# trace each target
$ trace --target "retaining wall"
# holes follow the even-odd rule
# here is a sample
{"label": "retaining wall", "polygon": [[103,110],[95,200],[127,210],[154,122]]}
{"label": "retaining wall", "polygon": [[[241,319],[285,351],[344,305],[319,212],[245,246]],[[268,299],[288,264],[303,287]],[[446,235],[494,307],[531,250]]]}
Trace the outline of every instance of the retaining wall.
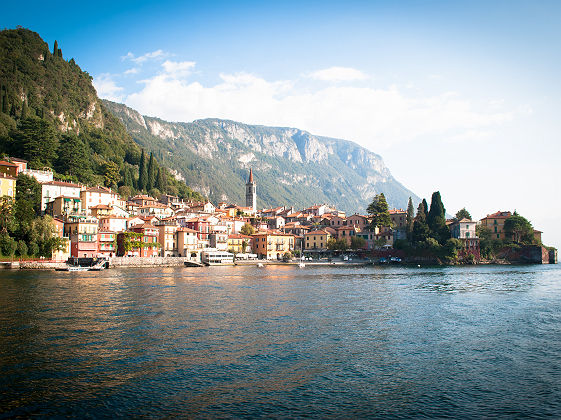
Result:
{"label": "retaining wall", "polygon": [[185,261],[189,261],[191,259],[188,257],[113,257],[109,259],[109,268],[128,267],[142,267],[165,266],[183,266]]}

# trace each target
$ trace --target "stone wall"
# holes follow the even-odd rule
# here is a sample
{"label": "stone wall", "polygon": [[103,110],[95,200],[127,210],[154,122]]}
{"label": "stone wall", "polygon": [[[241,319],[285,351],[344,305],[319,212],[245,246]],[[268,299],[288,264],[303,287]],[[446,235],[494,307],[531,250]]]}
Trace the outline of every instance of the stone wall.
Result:
{"label": "stone wall", "polygon": [[109,268],[128,267],[141,267],[164,266],[183,266],[185,261],[189,261],[191,259],[188,257],[113,257],[109,259]]}

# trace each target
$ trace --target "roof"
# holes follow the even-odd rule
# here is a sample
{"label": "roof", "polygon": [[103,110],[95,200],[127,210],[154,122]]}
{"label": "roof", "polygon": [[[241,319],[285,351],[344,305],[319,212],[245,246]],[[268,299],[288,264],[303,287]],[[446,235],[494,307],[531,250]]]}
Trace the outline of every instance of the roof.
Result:
{"label": "roof", "polygon": [[251,236],[240,234],[230,234],[228,237],[228,239],[251,239]]}
{"label": "roof", "polygon": [[98,205],[90,207],[92,209],[105,209],[109,210],[113,208],[112,207],[108,205],[104,204],[98,204]]}
{"label": "roof", "polygon": [[61,181],[50,181],[48,182],[42,183],[42,185],[49,185],[65,187],[80,188],[81,190],[82,186],[81,185],[67,182]]}
{"label": "roof", "polygon": [[10,158],[11,160],[15,162],[28,163],[28,161],[20,158]]}
{"label": "roof", "polygon": [[250,168],[249,178],[248,183],[253,183],[254,181],[253,182],[253,177],[252,168]]}
{"label": "roof", "polygon": [[181,227],[183,228],[178,228],[177,232],[182,232],[193,233],[198,234],[199,232],[195,230],[188,228],[187,228]]}
{"label": "roof", "polygon": [[330,234],[330,233],[324,230],[315,230],[317,231],[312,231],[305,234],[307,235],[323,235]]}
{"label": "roof", "polygon": [[94,187],[90,187],[86,188],[86,192],[100,193],[111,194],[115,194],[111,189],[104,187],[96,186]]}
{"label": "roof", "polygon": [[4,160],[0,161],[0,166],[2,166],[17,167],[19,166],[15,164],[7,161],[2,161]]}
{"label": "roof", "polygon": [[502,212],[504,211],[498,211],[498,212],[491,214],[488,215],[484,218],[481,220],[486,219],[505,219],[511,216],[512,215],[510,211]]}

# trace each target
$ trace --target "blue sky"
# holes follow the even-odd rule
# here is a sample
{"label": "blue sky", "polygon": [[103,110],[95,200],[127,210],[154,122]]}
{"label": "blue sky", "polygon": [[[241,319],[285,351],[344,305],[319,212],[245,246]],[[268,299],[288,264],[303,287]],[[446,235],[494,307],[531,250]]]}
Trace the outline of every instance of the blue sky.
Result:
{"label": "blue sky", "polygon": [[561,1],[468,1],[226,2],[100,2],[86,6],[75,2],[3,4],[0,27],[25,26],[39,33],[51,46],[56,38],[66,58],[74,57],[79,65],[93,76],[100,96],[124,102],[143,113],[171,120],[189,121],[196,118],[221,117],[252,123],[295,126],[319,134],[350,139],[382,155],[395,177],[421,196],[429,197],[433,190],[440,190],[449,214],[466,205],[476,219],[497,210],[516,209],[544,231],[544,241],[561,247],[561,229],[555,218],[561,207],[556,185],[561,176],[558,162],[561,156],[559,111],[561,103],[561,47]]}

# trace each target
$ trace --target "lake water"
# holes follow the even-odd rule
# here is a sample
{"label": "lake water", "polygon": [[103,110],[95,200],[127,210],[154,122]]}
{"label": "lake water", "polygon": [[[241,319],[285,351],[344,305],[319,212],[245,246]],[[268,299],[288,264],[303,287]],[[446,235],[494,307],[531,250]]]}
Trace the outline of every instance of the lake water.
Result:
{"label": "lake water", "polygon": [[26,416],[73,417],[176,417],[205,418],[228,417],[456,417],[561,417],[561,270],[556,266],[497,266],[436,268],[368,267],[357,268],[235,267],[141,269],[114,269],[103,272],[70,273],[17,271],[0,271],[0,417]]}

